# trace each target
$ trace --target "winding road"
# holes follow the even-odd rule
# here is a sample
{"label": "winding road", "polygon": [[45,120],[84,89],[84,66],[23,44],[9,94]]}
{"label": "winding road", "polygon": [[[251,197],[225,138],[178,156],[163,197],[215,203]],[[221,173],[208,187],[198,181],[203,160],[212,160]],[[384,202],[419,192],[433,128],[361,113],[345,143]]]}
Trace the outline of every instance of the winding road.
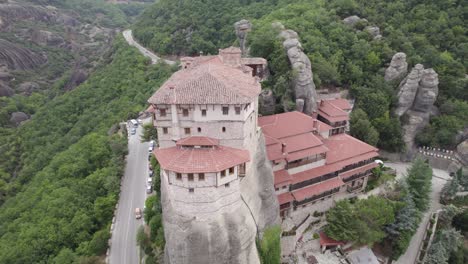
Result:
{"label": "winding road", "polygon": [[146,180],[148,176],[148,150],[149,146],[148,142],[140,142],[140,136],[143,132],[142,126],[138,126],[136,135],[129,135],[128,144],[129,153],[127,156],[127,161],[121,187],[121,191],[113,228],[111,242],[109,260],[111,264],[135,264],[139,263],[139,250],[136,243],[137,228],[143,224],[143,219],[136,220],[135,215],[135,208],[139,208],[143,209],[146,198]]}
{"label": "winding road", "polygon": [[[163,60],[154,53],[141,45],[134,39],[132,34],[132,30],[128,29],[123,31],[123,35],[128,44],[137,48],[144,56],[149,58],[152,60],[152,64],[156,64],[159,60]],[[172,65],[176,63],[175,61],[174,61],[163,59],[166,64]]]}

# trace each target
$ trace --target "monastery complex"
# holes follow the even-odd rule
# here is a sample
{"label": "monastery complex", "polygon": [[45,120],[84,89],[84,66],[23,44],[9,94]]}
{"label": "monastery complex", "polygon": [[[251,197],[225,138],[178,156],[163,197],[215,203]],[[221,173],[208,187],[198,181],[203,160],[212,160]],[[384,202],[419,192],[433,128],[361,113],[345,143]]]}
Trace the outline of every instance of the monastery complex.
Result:
{"label": "monastery complex", "polygon": [[[258,116],[258,97],[261,91],[260,83],[266,68],[266,60],[259,58],[242,58],[240,49],[231,47],[220,51],[218,55],[183,58],[181,68],[148,100],[158,134],[159,148],[153,152],[161,166],[161,188],[167,190],[167,196],[174,212],[199,219],[209,218],[214,213],[233,213],[242,201],[239,184],[247,177],[274,177],[274,190],[280,209],[280,215],[283,220],[302,221],[306,213],[327,211],[339,199],[350,197],[365,188],[372,169],[378,165],[372,160],[378,156],[378,149],[346,134],[351,106],[346,99],[322,100],[312,117],[297,111],[267,116]],[[251,162],[258,147],[265,148],[272,170],[272,175],[254,175],[250,173],[255,164]],[[257,137],[263,133],[265,146],[258,146]]]}

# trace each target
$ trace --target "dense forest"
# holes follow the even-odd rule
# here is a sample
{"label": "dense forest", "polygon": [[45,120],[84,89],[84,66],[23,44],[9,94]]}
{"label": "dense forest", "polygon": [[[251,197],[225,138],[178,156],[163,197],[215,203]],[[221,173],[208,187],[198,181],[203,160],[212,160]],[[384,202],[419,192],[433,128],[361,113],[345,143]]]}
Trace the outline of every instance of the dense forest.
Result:
{"label": "dense forest", "polygon": [[[250,55],[268,58],[271,76],[263,87],[273,89],[279,106],[291,82],[291,72],[280,41],[271,26],[271,22],[280,21],[288,28],[298,32],[304,51],[311,59],[315,85],[320,88],[341,87],[348,89],[356,100],[356,105],[366,113],[368,121],[360,131],[371,130],[373,135],[362,136],[373,138],[378,134],[377,147],[392,151],[400,151],[405,148],[401,136],[401,122],[406,122],[393,117],[391,109],[395,106],[397,83],[385,83],[383,70],[396,52],[406,52],[410,68],[419,62],[427,68],[433,67],[439,75],[439,97],[436,103],[442,114],[432,119],[430,124],[417,138],[418,144],[453,148],[457,142],[455,138],[457,132],[468,126],[467,120],[461,115],[468,107],[467,80],[465,76],[468,50],[466,28],[463,23],[466,12],[462,0],[444,1],[426,1],[334,0],[330,1],[312,0],[298,0],[178,1],[161,0],[145,11],[134,27],[136,37],[146,46],[162,54],[193,55],[201,51],[205,54],[215,54],[218,48],[236,44],[233,23],[244,18],[253,21],[253,30],[249,35]],[[341,21],[352,14],[368,20],[352,28]],[[363,30],[366,25],[378,26],[383,37],[375,40],[371,34]]]}
{"label": "dense forest", "polygon": [[103,63],[102,67],[86,82],[74,90],[58,96],[37,109],[32,119],[23,125],[13,134],[6,133],[0,137],[1,146],[4,151],[1,157],[0,192],[1,201],[0,214],[0,263],[73,263],[74,259],[86,260],[105,251],[108,237],[108,229],[118,195],[126,150],[126,135],[118,132],[118,123],[136,115],[145,105],[146,100],[150,95],[174,70],[165,65],[152,66],[136,49],[130,48],[120,36]]}

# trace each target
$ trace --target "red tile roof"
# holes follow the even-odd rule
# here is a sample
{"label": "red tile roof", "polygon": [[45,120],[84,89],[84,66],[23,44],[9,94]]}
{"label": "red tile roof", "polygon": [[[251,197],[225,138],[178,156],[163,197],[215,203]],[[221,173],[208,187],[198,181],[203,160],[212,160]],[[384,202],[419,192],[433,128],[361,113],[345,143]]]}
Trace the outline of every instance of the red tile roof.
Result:
{"label": "red tile roof", "polygon": [[193,136],[185,138],[184,138],[177,141],[176,145],[181,146],[215,146],[219,145],[219,140],[214,138],[198,136]]}
{"label": "red tile roof", "polygon": [[333,246],[344,245],[345,243],[346,242],[340,241],[338,241],[331,238],[327,236],[324,232],[320,232],[319,234],[320,238],[320,245],[323,246]]}
{"label": "red tile roof", "polygon": [[286,192],[288,193],[284,193],[277,195],[277,198],[280,205],[288,203],[294,200],[294,197],[290,194],[292,193]]}
{"label": "red tile roof", "polygon": [[258,123],[262,128],[264,134],[272,137],[277,139],[295,135],[303,134],[314,130],[313,123],[313,118],[300,112],[294,111],[295,112],[290,112],[267,116],[263,116],[258,118]]}
{"label": "red tile roof", "polygon": [[286,144],[286,152],[290,153],[291,152],[316,147],[322,145],[324,143],[311,132],[305,132],[307,133],[292,136],[286,137],[279,139],[282,143]]}
{"label": "red tile roof", "polygon": [[323,140],[325,144],[329,150],[327,153],[327,164],[329,164],[344,160],[368,153],[375,152],[379,150],[372,146],[353,137],[346,134],[338,134]]}
{"label": "red tile roof", "polygon": [[297,160],[307,157],[323,153],[325,153],[329,150],[328,149],[327,147],[323,145],[319,145],[319,146],[305,149],[287,154],[286,157],[287,162]]}
{"label": "red tile roof", "polygon": [[275,188],[277,185],[281,185],[290,184],[292,178],[289,173],[288,174],[287,170],[282,169],[284,170],[275,171],[274,174],[274,182]]}
{"label": "red tile roof", "polygon": [[232,67],[224,64],[218,56],[199,59],[195,59],[192,65],[187,69],[180,70],[173,74],[150,98],[148,102],[154,104],[239,104],[252,102],[261,90],[259,82],[247,72],[244,72],[240,67]]}
{"label": "red tile roof", "polygon": [[320,115],[331,122],[336,122],[349,120],[349,116],[348,113],[326,100],[323,100],[319,105],[318,114]]}
{"label": "red tile roof", "polygon": [[337,98],[335,99],[327,99],[326,101],[337,107],[341,109],[341,110],[348,111],[352,109],[351,105],[347,99]]}
{"label": "red tile roof", "polygon": [[246,150],[239,149],[223,146],[216,146],[209,148],[193,148],[173,147],[161,149],[157,149],[153,151],[162,168],[164,169],[181,173],[193,173],[218,172],[249,161],[249,152]]}
{"label": "red tile roof", "polygon": [[343,179],[345,179],[350,177],[356,174],[358,174],[374,168],[378,166],[378,164],[374,162],[371,163],[357,168],[356,168],[342,173],[338,175]]}
{"label": "red tile roof", "polygon": [[156,110],[151,104],[145,111],[145,112],[150,113],[154,113]]}
{"label": "red tile roof", "polygon": [[344,185],[344,183],[339,177],[328,180],[297,190],[293,191],[292,194],[294,197],[296,201],[302,201],[306,199],[311,197],[342,186]]}

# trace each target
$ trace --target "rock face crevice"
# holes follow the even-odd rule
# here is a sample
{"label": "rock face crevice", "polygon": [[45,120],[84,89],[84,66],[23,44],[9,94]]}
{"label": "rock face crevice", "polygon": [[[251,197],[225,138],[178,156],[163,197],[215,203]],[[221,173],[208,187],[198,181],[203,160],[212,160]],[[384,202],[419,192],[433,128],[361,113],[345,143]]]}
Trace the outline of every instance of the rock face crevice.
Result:
{"label": "rock face crevice", "polygon": [[44,56],[37,54],[26,48],[18,46],[18,44],[14,44],[6,40],[0,39],[0,64],[6,65],[9,69],[16,70],[28,70],[33,69],[47,62],[47,60]]}
{"label": "rock face crevice", "polygon": [[178,264],[195,264],[199,263],[208,264],[228,263],[237,264],[260,264],[256,246],[257,233],[261,233],[264,228],[279,222],[279,207],[274,193],[272,169],[266,158],[266,151],[263,136],[260,132],[255,150],[251,155],[252,164],[247,172],[247,176],[241,179],[239,198],[235,203],[229,205],[221,211],[199,217],[194,214],[188,214],[175,209],[170,198],[171,194],[167,187],[166,179],[162,176],[161,193],[161,199],[163,211],[163,223],[166,243],[165,250],[165,263]]}
{"label": "rock face crevice", "polygon": [[[403,127],[403,137],[406,147],[406,151],[401,158],[404,160],[409,160],[415,155],[415,145],[414,140],[416,135],[423,130],[429,122],[431,114],[437,112],[434,104],[438,95],[438,74],[432,68],[426,69],[420,64],[416,64],[410,72],[402,81],[399,86],[397,95],[398,99],[398,104],[394,111],[395,115],[399,117],[404,117]],[[385,81],[391,81],[396,80],[404,74],[407,68],[406,57],[405,53],[398,53],[393,56],[392,61],[385,73]]]}
{"label": "rock face crevice", "polygon": [[274,22],[272,27],[280,31],[279,37],[283,39],[283,46],[286,50],[289,61],[294,72],[294,76],[293,80],[294,84],[294,94],[296,106],[296,110],[310,115],[317,110],[317,97],[316,88],[313,80],[313,76],[310,59],[307,56],[303,51],[301,44],[299,41],[297,32],[287,29],[279,22]]}

